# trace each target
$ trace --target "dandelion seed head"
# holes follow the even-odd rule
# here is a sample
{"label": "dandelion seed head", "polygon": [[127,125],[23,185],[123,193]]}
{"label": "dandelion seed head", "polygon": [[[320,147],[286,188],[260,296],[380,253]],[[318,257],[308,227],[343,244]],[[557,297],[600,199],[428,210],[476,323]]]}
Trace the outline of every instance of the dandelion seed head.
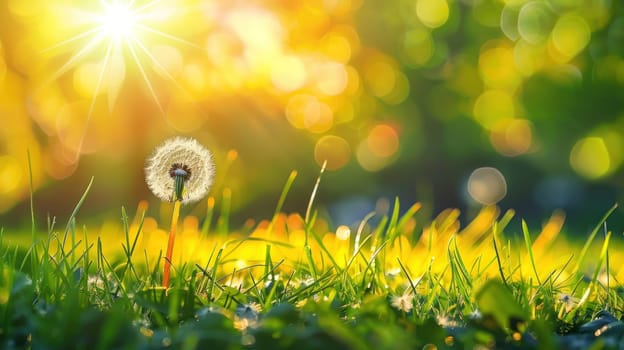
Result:
{"label": "dandelion seed head", "polygon": [[173,201],[175,197],[175,178],[179,176],[184,180],[184,191],[182,195],[182,203],[187,204],[195,202],[205,197],[213,182],[214,174],[214,164],[211,152],[193,138],[176,137],[168,140],[155,149],[153,155],[148,158],[145,170],[146,174],[146,181],[151,191],[159,198],[164,201]]}
{"label": "dandelion seed head", "polygon": [[414,305],[413,306],[414,295],[410,293],[405,293],[401,295],[396,295],[392,296],[391,301],[391,305],[395,308],[406,313],[408,313],[412,310]]}
{"label": "dandelion seed head", "polygon": [[479,320],[482,319],[482,314],[479,309],[475,309],[468,315],[469,319],[475,320]]}
{"label": "dandelion seed head", "polygon": [[436,316],[437,323],[442,327],[449,328],[453,328],[458,326],[458,322],[447,315],[440,315]]}

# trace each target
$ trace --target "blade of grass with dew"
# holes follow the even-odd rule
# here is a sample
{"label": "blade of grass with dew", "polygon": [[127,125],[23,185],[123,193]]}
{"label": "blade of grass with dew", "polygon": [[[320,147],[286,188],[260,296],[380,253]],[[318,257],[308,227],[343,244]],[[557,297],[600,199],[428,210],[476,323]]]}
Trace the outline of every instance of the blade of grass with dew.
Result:
{"label": "blade of grass with dew", "polygon": [[287,195],[291,188],[298,173],[294,170],[292,170],[283,188],[281,193],[276,207],[274,213],[267,230],[270,233],[272,233],[273,228],[280,212],[281,212],[283,206]]}
{"label": "blade of grass with dew", "polygon": [[383,231],[388,221],[388,217],[387,216],[383,216],[380,221],[378,225],[372,234],[372,242],[370,250],[371,250],[371,253],[374,252],[379,244],[379,243],[381,239],[383,243]]}
{"label": "blade of grass with dew", "polygon": [[[313,204],[320,185],[321,178],[326,168],[327,162],[325,159],[321,168],[321,169],[317,178],[306,209],[306,213],[305,215],[304,222],[309,222],[310,217],[312,210]],[[307,238],[306,241],[307,243]]]}
{"label": "blade of grass with dew", "polygon": [[130,241],[129,223],[127,215],[124,207],[122,205],[122,221],[124,225],[124,231],[125,243],[122,243],[122,248],[126,257],[126,263],[123,270],[120,275],[120,278],[122,281],[129,267],[134,274],[137,279],[140,279],[133,265],[132,261],[132,257],[136,248],[139,236],[142,231],[144,223],[145,215],[145,210],[141,212],[137,229],[132,244]]}
{"label": "blade of grass with dew", "polygon": [[71,225],[75,218],[79,210],[83,204],[92,186],[95,177],[91,177],[90,181],[77,204],[74,208],[68,220],[65,230],[64,235],[62,247],[64,248],[68,233],[69,233]]}
{"label": "blade of grass with dew", "polygon": [[214,288],[216,281],[216,274],[218,266],[220,262],[221,256],[223,252],[223,248],[220,248],[215,258],[215,259],[210,275],[211,278],[208,285],[207,296],[209,301],[213,301],[213,294]]}
{"label": "blade of grass with dew", "polygon": [[[453,285],[459,293],[464,297],[464,301],[470,301],[470,294],[468,290],[469,289],[470,281],[462,261],[458,254],[455,254],[457,249],[456,240],[456,236],[453,236],[449,241],[447,248],[448,263],[451,269],[451,290]],[[454,246],[455,252],[453,250]],[[468,284],[468,287],[465,285]]]}
{"label": "blade of grass with dew", "polygon": [[529,230],[525,220],[522,220],[521,224],[522,226],[522,230],[526,247],[534,274],[539,285],[541,285],[542,284],[536,267],[535,262],[532,246],[532,241],[531,239]]}
{"label": "blade of grass with dew", "polygon": [[[211,261],[216,252],[217,245],[215,242],[212,247],[210,254],[206,262],[205,267],[202,268],[199,264],[195,264],[197,265],[195,266],[203,272],[207,271]],[[198,284],[198,292],[201,291],[206,290],[208,286],[209,281],[205,282],[201,281],[203,282]],[[207,273],[203,273],[207,278],[209,277]]]}
{"label": "blade of grass with dew", "polygon": [[361,235],[367,223],[376,213],[374,212],[370,212],[363,218],[359,225],[355,236],[354,243],[353,257],[355,257],[360,248]]}
{"label": "blade of grass with dew", "polygon": [[376,266],[375,262],[377,258],[377,255],[385,248],[386,244],[389,241],[383,241],[379,247],[372,253],[362,274],[363,277],[361,287],[362,289],[366,289],[366,276],[368,271],[370,271],[372,277],[371,281],[374,282],[377,274],[376,271]]}
{"label": "blade of grass with dew", "polygon": [[421,203],[417,202],[412,205],[401,217],[398,222],[396,226],[398,231],[401,232],[405,226],[422,207]]}
{"label": "blade of grass with dew", "polygon": [[314,260],[312,256],[312,252],[309,243],[309,236],[311,229],[312,225],[316,218],[316,214],[312,215],[312,209],[314,201],[320,185],[321,178],[325,170],[327,163],[326,159],[322,166],[310,196],[306,210],[304,221],[305,234],[304,249],[310,268],[314,278],[316,279],[318,274]]}
{"label": "blade of grass with dew", "polygon": [[583,265],[585,261],[587,254],[589,248],[595,237],[599,231],[601,226],[616,209],[617,209],[618,205],[616,202],[607,212],[598,223],[591,232],[588,238],[585,242],[573,271],[574,274],[578,274],[578,272]]}
{"label": "blade of grass with dew", "polygon": [[215,200],[213,196],[209,196],[206,202],[207,206],[206,211],[206,215],[203,223],[201,229],[201,233],[200,238],[204,240],[207,236],[211,226],[214,213]]}
{"label": "blade of grass with dew", "polygon": [[413,281],[408,271],[404,265],[399,257],[397,257],[397,261],[408,282],[414,296],[418,295],[416,288],[422,279],[419,279],[415,284]]}
{"label": "blade of grass with dew", "polygon": [[507,286],[508,286],[507,280],[504,273],[503,268],[500,257],[500,254],[497,245],[496,239],[494,235],[493,235],[492,239],[493,241],[493,245],[499,273],[503,283]]}

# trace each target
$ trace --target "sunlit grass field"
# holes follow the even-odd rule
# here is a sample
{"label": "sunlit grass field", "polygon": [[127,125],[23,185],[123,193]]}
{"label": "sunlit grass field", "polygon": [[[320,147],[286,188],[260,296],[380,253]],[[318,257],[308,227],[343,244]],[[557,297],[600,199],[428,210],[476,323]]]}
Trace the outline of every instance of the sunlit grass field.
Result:
{"label": "sunlit grass field", "polygon": [[[162,268],[169,223],[164,219],[147,216],[147,202],[141,202],[134,210],[120,209],[120,220],[92,228],[76,219],[83,201],[88,200],[89,184],[69,218],[47,218],[47,228],[35,227],[39,213],[32,212],[32,227],[21,230],[3,227],[0,237],[0,347],[7,349],[209,349],[263,349],[286,348],[311,349],[384,349],[621,348],[624,341],[624,324],[618,320],[623,311],[624,256],[620,237],[611,233],[607,222],[617,205],[596,220],[595,227],[580,243],[566,238],[563,213],[554,213],[541,228],[530,228],[511,211],[501,212],[496,206],[484,206],[467,225],[460,225],[461,212],[449,208],[430,220],[417,219],[421,205],[395,201],[387,214],[371,212],[356,227],[332,227],[319,215],[314,201],[320,182],[312,189],[306,213],[283,213],[283,206],[296,175],[294,171],[286,182],[271,218],[253,218],[241,227],[230,227],[227,203],[218,203],[209,196],[205,215],[198,217],[182,213],[172,261],[172,281],[169,289],[162,286]],[[521,232],[510,232],[508,224],[514,220],[521,223]],[[166,204],[162,211],[172,210]]]}

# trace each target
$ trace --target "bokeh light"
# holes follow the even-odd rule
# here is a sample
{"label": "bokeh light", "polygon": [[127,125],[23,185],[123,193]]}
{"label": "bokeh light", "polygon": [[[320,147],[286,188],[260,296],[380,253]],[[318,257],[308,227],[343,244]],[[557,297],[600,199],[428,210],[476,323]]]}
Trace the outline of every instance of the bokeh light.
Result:
{"label": "bokeh light", "polygon": [[490,205],[495,204],[505,197],[507,193],[507,183],[502,173],[498,169],[491,167],[481,167],[473,171],[469,177],[467,186],[468,192],[475,201],[484,205]]}
{"label": "bokeh light", "polygon": [[[507,198],[533,201],[518,189],[533,188],[551,175],[570,174],[603,186],[612,186],[622,167],[624,58],[624,13],[616,2],[567,0],[462,1],[450,0],[399,0],[395,2],[366,2],[359,0],[280,2],[222,2],[211,0],[121,0],[96,2],[9,0],[0,5],[0,104],[0,138],[1,176],[12,183],[2,184],[2,214],[28,199],[29,187],[26,149],[31,153],[34,190],[45,208],[59,192],[87,182],[91,175],[119,171],[119,176],[96,181],[106,194],[117,193],[123,202],[150,198],[140,179],[144,155],[164,138],[179,134],[197,137],[214,151],[217,163],[227,164],[227,171],[216,175],[215,194],[231,187],[233,211],[247,207],[281,189],[280,176],[296,169],[303,184],[315,175],[307,172],[326,161],[333,177],[326,190],[338,197],[359,193],[393,196],[392,191],[430,190],[436,206],[458,206],[463,192],[448,190],[465,181],[461,176],[485,161],[511,177],[518,167],[527,170],[517,186],[510,186]],[[235,148],[240,156],[232,163],[225,154]],[[357,176],[362,182],[348,181]]]}
{"label": "bokeh light", "polygon": [[532,124],[527,119],[517,119],[508,118],[499,121],[490,132],[490,140],[494,148],[501,154],[508,156],[516,156],[521,155],[529,151],[531,147],[533,138]]}
{"label": "bokeh light", "polygon": [[327,162],[326,167],[329,170],[336,170],[341,168],[349,162],[351,155],[351,150],[350,146],[346,140],[340,137],[332,135],[325,135],[318,140],[314,148],[314,156],[316,163],[320,166],[326,162]]}
{"label": "bokeh light", "polygon": [[575,56],[585,48],[590,41],[591,31],[589,26],[585,20],[579,15],[570,14],[560,17],[557,21],[552,32],[552,43],[558,54],[562,56],[562,62],[566,62]]}
{"label": "bokeh light", "polygon": [[589,179],[597,179],[607,174],[613,169],[612,166],[609,151],[603,138],[594,136],[581,139],[574,145],[570,153],[570,164],[575,171],[581,175]]}
{"label": "bokeh light", "polygon": [[475,102],[473,112],[476,119],[483,127],[489,130],[493,129],[500,120],[507,118],[511,118],[515,116],[514,100],[510,94],[501,90],[487,90],[479,96]]}
{"label": "bokeh light", "polygon": [[449,5],[446,0],[416,0],[416,14],[422,23],[426,26],[432,28],[437,28],[443,25],[447,22],[449,15]]}
{"label": "bokeh light", "polygon": [[276,61],[271,69],[271,79],[275,87],[282,91],[287,92],[294,91],[302,87],[306,83],[307,77],[307,72],[304,63],[299,58],[292,56],[285,56],[276,60]]}
{"label": "bokeh light", "polygon": [[529,1],[522,6],[518,14],[517,24],[520,37],[524,40],[532,44],[537,44],[545,41],[552,28],[554,19],[553,20],[554,15],[550,6],[547,1]]}
{"label": "bokeh light", "polygon": [[399,136],[396,130],[393,126],[386,124],[379,124],[374,126],[369,130],[368,134],[358,147],[356,153],[357,160],[363,168],[369,171],[377,171],[387,166],[396,156],[399,150]]}
{"label": "bokeh light", "polygon": [[350,239],[351,231],[349,227],[345,225],[341,225],[336,228],[336,238],[343,241]]}

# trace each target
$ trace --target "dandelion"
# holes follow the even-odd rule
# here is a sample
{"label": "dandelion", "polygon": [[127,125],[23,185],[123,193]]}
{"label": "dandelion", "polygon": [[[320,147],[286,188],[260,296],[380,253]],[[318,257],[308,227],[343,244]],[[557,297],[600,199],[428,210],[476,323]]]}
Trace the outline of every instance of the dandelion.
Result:
{"label": "dandelion", "polygon": [[474,310],[468,314],[468,318],[472,320],[481,320],[483,316],[479,309],[476,309]]}
{"label": "dandelion", "polygon": [[447,315],[443,315],[441,314],[436,316],[436,319],[438,323],[441,327],[448,328],[454,328],[458,326],[458,322]]}
{"label": "dandelion", "polygon": [[396,295],[392,296],[391,301],[391,305],[395,308],[406,313],[408,313],[412,310],[414,305],[413,306],[414,295],[408,292],[401,295]]}
{"label": "dandelion", "polygon": [[153,155],[149,158],[145,169],[146,175],[146,181],[151,191],[163,201],[174,201],[174,207],[165,261],[163,279],[163,286],[168,289],[172,256],[177,223],[181,204],[186,204],[198,201],[206,195],[212,184],[214,176],[214,165],[211,152],[200,144],[195,139],[178,137],[166,141],[156,149]]}
{"label": "dandelion", "polygon": [[214,165],[211,152],[200,144],[195,139],[189,138],[176,137],[166,141],[156,149],[153,155],[148,159],[146,169],[146,181],[151,191],[162,200],[171,202],[179,200],[184,204],[193,203],[205,197],[212,184],[214,176]]}

